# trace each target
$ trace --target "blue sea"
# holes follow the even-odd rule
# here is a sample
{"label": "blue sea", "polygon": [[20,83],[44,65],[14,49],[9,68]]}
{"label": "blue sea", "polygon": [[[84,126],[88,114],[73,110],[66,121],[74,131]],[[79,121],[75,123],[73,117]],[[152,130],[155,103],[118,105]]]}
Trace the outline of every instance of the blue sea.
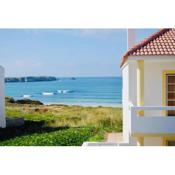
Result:
{"label": "blue sea", "polygon": [[115,107],[121,106],[122,100],[122,77],[96,77],[90,78],[85,78],[77,78],[74,80],[71,78],[62,78],[57,81],[34,82],[14,83],[6,83],[5,88],[6,92],[6,96],[10,96],[16,99],[30,98],[31,99],[38,100],[46,104],[64,104],[71,105],[94,106],[117,106]]}

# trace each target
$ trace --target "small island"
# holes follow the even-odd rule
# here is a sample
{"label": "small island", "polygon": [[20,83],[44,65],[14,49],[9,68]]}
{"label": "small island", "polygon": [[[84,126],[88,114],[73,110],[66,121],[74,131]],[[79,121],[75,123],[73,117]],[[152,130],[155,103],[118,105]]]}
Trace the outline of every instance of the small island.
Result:
{"label": "small island", "polygon": [[29,76],[27,77],[6,77],[5,80],[6,83],[22,82],[34,82],[49,81],[55,81],[59,80],[59,79],[53,76]]}

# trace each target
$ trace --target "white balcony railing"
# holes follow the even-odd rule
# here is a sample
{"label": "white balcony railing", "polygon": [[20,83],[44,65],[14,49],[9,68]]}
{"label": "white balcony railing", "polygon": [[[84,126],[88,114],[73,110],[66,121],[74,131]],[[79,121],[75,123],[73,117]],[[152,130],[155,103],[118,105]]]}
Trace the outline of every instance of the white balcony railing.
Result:
{"label": "white balcony railing", "polygon": [[146,111],[150,111],[149,114],[151,114],[151,111],[164,111],[175,110],[175,106],[144,106],[140,107],[136,106],[132,106],[131,109],[131,134],[175,134],[175,116],[156,116],[152,115],[146,116],[141,116],[141,117],[137,115],[138,111],[142,110],[146,112]]}

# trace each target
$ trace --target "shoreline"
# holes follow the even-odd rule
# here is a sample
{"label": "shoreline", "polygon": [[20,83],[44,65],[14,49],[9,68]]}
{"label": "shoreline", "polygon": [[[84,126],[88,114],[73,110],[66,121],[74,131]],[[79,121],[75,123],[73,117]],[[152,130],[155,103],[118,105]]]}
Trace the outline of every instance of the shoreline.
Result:
{"label": "shoreline", "polygon": [[47,106],[57,105],[68,106],[72,106],[89,107],[109,107],[118,108],[122,108],[122,104],[116,103],[104,103],[92,102],[86,103],[88,102],[44,102],[37,99],[24,98],[22,99],[15,99],[12,97],[7,97],[7,95],[5,99],[7,103],[11,103],[24,104],[33,104],[42,105],[40,104]]}
{"label": "shoreline", "polygon": [[55,105],[61,105],[74,106],[89,107],[109,107],[122,108],[122,104],[114,104],[100,103],[66,103],[52,102],[46,102],[48,103],[44,103],[42,104],[50,106]]}

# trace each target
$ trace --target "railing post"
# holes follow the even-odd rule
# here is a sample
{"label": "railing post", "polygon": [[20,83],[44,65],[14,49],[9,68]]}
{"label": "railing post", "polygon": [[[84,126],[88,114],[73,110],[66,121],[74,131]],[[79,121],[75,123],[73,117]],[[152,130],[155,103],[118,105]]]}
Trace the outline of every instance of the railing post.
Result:
{"label": "railing post", "polygon": [[135,123],[135,120],[137,115],[136,114],[137,112],[135,107],[132,106],[130,107],[131,111],[131,132],[135,126],[134,127]]}

